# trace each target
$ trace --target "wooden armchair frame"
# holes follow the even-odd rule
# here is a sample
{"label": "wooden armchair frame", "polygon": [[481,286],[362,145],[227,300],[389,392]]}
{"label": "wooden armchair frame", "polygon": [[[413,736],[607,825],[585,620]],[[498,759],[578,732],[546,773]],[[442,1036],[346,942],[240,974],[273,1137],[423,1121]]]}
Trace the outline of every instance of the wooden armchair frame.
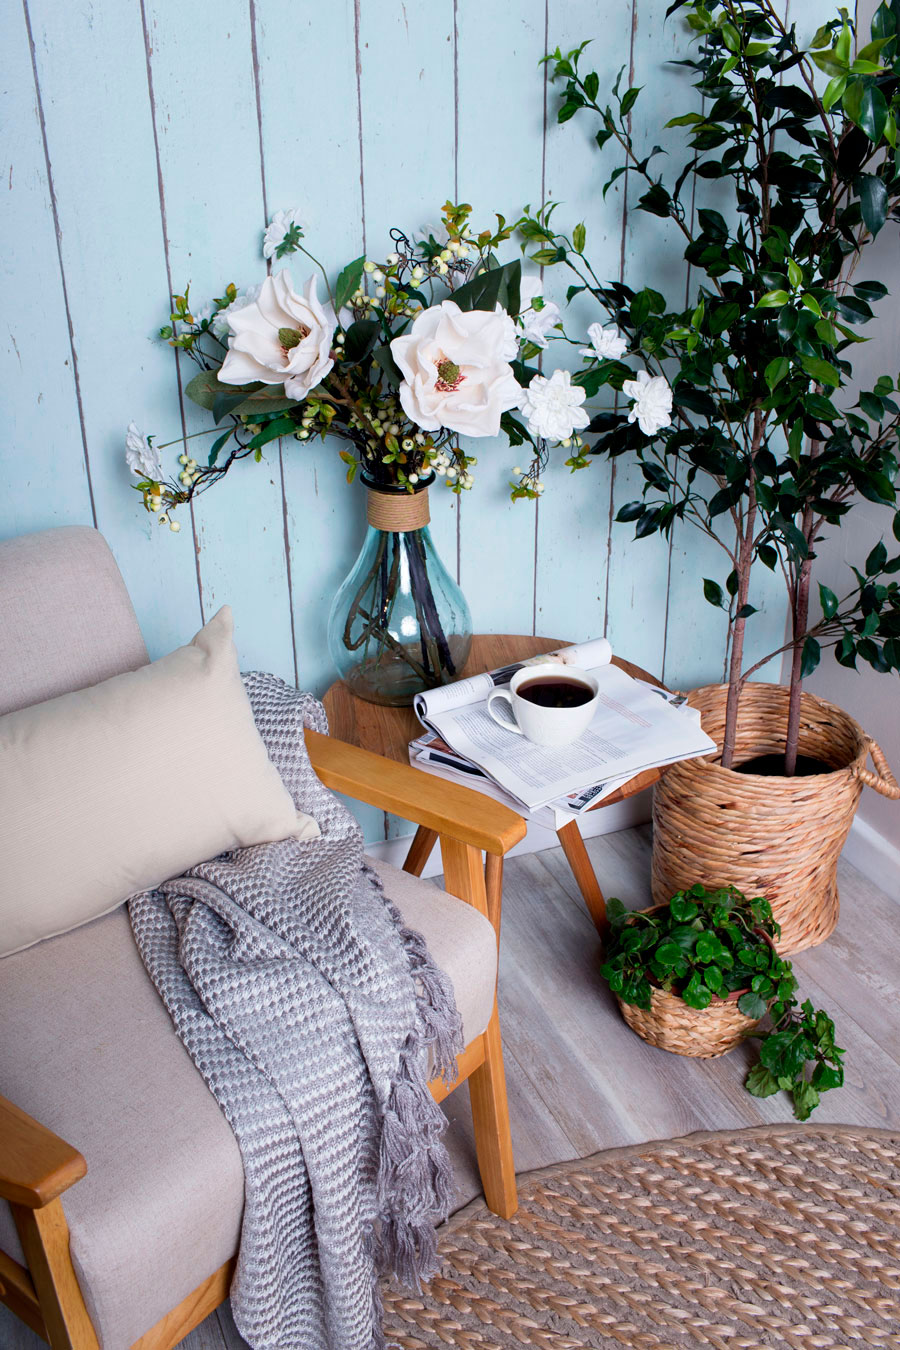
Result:
{"label": "wooden armchair frame", "polygon": [[[55,1350],[98,1350],[98,1340],[86,1308],[69,1252],[69,1232],[60,1196],[86,1174],[87,1162],[73,1147],[0,1096],[0,1196],[11,1204],[27,1267],[0,1251],[0,1299]],[[506,851],[525,835],[525,822],[508,808],[465,787],[430,777],[402,764],[309,730],[305,736],[313,767],[328,788],[399,815],[437,833],[440,839],[446,890],[490,918],[499,939],[500,907],[494,894],[489,908],[482,851],[495,870]],[[500,1031],[495,997],[493,1014],[485,1032],[473,1040],[459,1057],[457,1078],[449,1089],[439,1080],[430,1085],[437,1102],[468,1078],[478,1161],[487,1205],[506,1219],[516,1211],[517,1202]],[[233,1257],[137,1341],[131,1350],[170,1350],[227,1297],[235,1264]],[[416,859],[409,859],[406,871],[420,870]]]}

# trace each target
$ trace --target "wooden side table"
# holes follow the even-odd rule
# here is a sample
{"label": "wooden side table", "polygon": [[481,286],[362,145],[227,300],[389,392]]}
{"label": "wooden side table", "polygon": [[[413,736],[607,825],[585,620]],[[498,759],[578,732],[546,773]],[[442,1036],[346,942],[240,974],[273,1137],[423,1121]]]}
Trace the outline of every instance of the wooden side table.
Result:
{"label": "wooden side table", "polygon": [[[412,708],[383,706],[364,701],[353,694],[342,680],[330,686],[323,699],[332,736],[408,765],[410,741],[423,730]],[[525,635],[475,635],[463,678],[531,657],[548,653],[570,644],[562,641]],[[606,905],[577,822],[574,818],[556,833],[594,923],[602,935],[606,926]],[[419,826],[406,857],[403,870],[420,876],[438,836],[434,831]],[[490,917],[499,925],[502,896],[503,857],[488,855],[486,861],[486,886]],[[640,773],[590,810],[599,810],[632,796],[660,779],[662,770],[653,768]],[[633,677],[661,685],[659,680],[634,664],[613,655],[612,662]]]}

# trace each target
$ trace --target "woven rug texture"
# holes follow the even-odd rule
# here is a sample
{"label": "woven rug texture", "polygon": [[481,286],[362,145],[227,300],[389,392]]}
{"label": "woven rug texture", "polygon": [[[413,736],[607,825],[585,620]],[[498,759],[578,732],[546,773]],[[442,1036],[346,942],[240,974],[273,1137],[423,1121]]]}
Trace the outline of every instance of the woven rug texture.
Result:
{"label": "woven rug texture", "polygon": [[900,1350],[900,1133],[839,1126],[774,1126],[703,1134],[605,1152],[519,1176],[520,1209],[510,1222],[492,1215],[480,1198],[461,1211],[440,1231],[441,1271],[418,1297],[395,1286],[385,1291],[385,1340],[403,1350],[505,1350],[529,1345],[551,1350],[628,1346],[638,1350],[752,1350],[756,1347],[791,1347],[795,1350]]}

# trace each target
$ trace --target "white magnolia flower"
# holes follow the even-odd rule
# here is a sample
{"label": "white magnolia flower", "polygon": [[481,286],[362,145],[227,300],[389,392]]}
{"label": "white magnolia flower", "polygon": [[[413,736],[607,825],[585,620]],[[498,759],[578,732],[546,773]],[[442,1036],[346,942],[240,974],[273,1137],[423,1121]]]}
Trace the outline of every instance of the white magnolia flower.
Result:
{"label": "white magnolia flower", "polygon": [[624,395],[635,401],[628,417],[630,423],[637,421],[642,432],[650,437],[671,424],[671,412],[673,404],[672,391],[666,379],[662,376],[651,377],[646,371],[639,371],[636,380],[625,381],[622,387]]}
{"label": "white magnolia flower", "polygon": [[516,351],[515,326],[506,311],[462,311],[454,301],[446,300],[419,313],[408,333],[391,341],[391,352],[404,377],[398,392],[405,414],[418,426],[430,432],[446,427],[461,434],[479,437],[499,435],[501,413],[517,406],[522,393],[509,363],[510,350]]}
{"label": "white magnolia flower", "polygon": [[574,431],[586,427],[590,420],[589,414],[582,406],[586,397],[585,389],[571,383],[571,376],[568,371],[557,369],[549,378],[539,375],[534,376],[526,390],[520,406],[527,419],[529,430],[533,436],[560,441],[570,438]]}
{"label": "white magnolia flower", "polygon": [[198,308],[192,307],[192,312],[195,324],[199,328],[204,320],[210,322],[212,321],[214,314],[214,307],[212,303],[208,303]]}
{"label": "white magnolia flower", "polygon": [[433,238],[436,243],[446,245],[449,239],[448,233],[445,222],[442,221],[438,223],[426,222],[416,232],[416,239],[427,242],[429,238]]}
{"label": "white magnolia flower", "polygon": [[158,481],[162,478],[163,472],[159,452],[152,444],[150,438],[141,434],[135,422],[131,421],[127,428],[125,444],[126,461],[131,472],[140,477]]}
{"label": "white magnolia flower", "polygon": [[627,349],[627,338],[621,335],[615,325],[604,326],[598,323],[592,323],[588,329],[588,336],[592,346],[579,349],[579,354],[585,357],[595,359],[620,359]]}
{"label": "white magnolia flower", "polygon": [[239,293],[230,305],[218,311],[213,317],[210,324],[211,331],[220,339],[226,339],[230,331],[229,316],[234,313],[252,303],[258,298],[262,288],[262,282]]}
{"label": "white magnolia flower", "polygon": [[288,233],[292,226],[296,226],[303,238],[303,226],[298,207],[287,211],[280,211],[276,212],[265,232],[263,243],[263,257],[268,260],[272,258]]}
{"label": "white magnolia flower", "polygon": [[218,373],[219,381],[228,384],[243,384],[256,381],[272,384],[284,383],[286,396],[301,400],[332,370],[331,345],[337,319],[330,303],[321,304],[316,295],[316,279],[311,277],[302,296],[295,292],[288,271],[264,279],[257,300],[237,309],[229,307],[229,350]]}

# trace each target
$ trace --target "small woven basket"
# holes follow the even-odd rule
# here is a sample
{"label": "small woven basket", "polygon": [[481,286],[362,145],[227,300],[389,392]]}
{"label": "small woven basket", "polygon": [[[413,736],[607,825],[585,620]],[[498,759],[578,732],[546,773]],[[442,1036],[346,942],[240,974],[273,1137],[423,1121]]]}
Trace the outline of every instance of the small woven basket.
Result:
{"label": "small woven basket", "polygon": [[642,1039],[657,1047],[682,1056],[705,1058],[718,1057],[735,1048],[746,1035],[758,1025],[758,1019],[752,1019],[743,1014],[737,1006],[738,994],[726,1000],[715,999],[706,1010],[688,1007],[679,996],[654,988],[651,993],[651,1007],[649,1011],[624,1002],[616,995],[624,1020]]}
{"label": "small woven basket", "polygon": [[[822,943],[832,932],[838,920],[837,861],[849,831],[864,783],[889,798],[900,799],[900,791],[878,746],[850,716],[837,707],[805,692],[802,696],[799,752],[833,766],[829,773],[791,778],[745,774],[723,768],[717,759],[683,761],[669,768],[655,788],[653,815],[652,896],[658,903],[698,881],[709,889],[732,884],[749,897],[765,894],[782,929],[778,949],[783,956]],[[784,686],[750,682],[742,691],[736,737],[735,762],[739,764],[760,755],[784,752],[789,692]],[[689,704],[701,711],[703,727],[720,748],[723,744],[727,685],[698,688],[689,697]],[[870,753],[877,772],[865,768]]]}
{"label": "small woven basket", "polygon": [[[651,1009],[646,1010],[624,1001],[615,994],[623,1019],[642,1039],[659,1048],[687,1057],[710,1058],[721,1056],[736,1047],[747,1034],[759,1024],[760,1019],[749,1018],[738,1009],[738,1001],[743,991],[736,991],[724,999],[714,998],[708,1008],[703,1010],[691,1008],[678,995],[656,988],[651,988]],[[651,914],[667,908],[667,904],[658,904],[639,912]]]}

